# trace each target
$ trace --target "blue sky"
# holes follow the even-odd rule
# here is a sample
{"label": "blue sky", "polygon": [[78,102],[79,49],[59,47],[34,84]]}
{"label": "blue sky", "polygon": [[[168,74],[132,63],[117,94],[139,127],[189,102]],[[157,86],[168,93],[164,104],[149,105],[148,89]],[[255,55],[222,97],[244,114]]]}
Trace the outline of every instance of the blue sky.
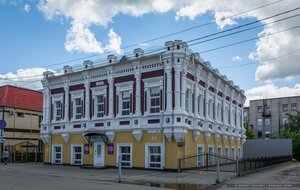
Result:
{"label": "blue sky", "polygon": [[[182,1],[147,1],[143,4],[112,1],[108,3],[90,0],[91,5],[83,5],[84,1],[29,1],[11,1],[1,0],[0,5],[0,25],[1,29],[0,42],[0,84],[14,84],[29,88],[39,88],[40,84],[31,85],[29,80],[38,79],[29,77],[39,75],[47,66],[70,60],[84,57],[108,50],[143,42],[158,37],[203,24],[215,19],[220,15],[230,16],[266,4],[275,2],[270,0],[262,1],[246,1],[243,6],[237,1],[232,1],[226,8],[214,0],[203,1],[200,8],[197,1],[186,2]],[[262,27],[235,35],[189,47],[195,52],[199,52],[202,58],[211,62],[212,66],[224,74],[236,84],[246,91],[246,95],[251,99],[261,97],[300,95],[300,83],[299,74],[300,70],[295,60],[299,60],[299,54],[293,54],[263,65],[261,61],[287,54],[297,49],[295,40],[299,40],[299,29],[280,35],[275,35],[266,39],[257,40],[226,48],[205,53],[200,52],[228,44],[256,37],[261,33],[271,33],[297,25],[299,17],[266,27]],[[234,19],[226,20],[222,23],[216,23],[179,34],[144,44],[141,48],[148,49],[163,45],[165,41],[177,39],[185,41],[224,30],[297,7],[292,5],[293,0],[286,0],[239,16]],[[250,65],[231,68],[223,68],[247,63],[255,63]],[[49,68],[55,70],[62,69],[65,63]],[[106,59],[106,55],[100,55],[90,60]],[[67,63],[71,65],[81,64],[83,60]],[[125,54],[130,54],[133,48],[124,49]],[[253,60],[248,57],[251,53],[255,55]],[[83,42],[82,40],[88,38],[92,41]],[[286,67],[281,66],[287,62]],[[196,6],[196,11],[192,12]],[[110,9],[115,9],[110,13]]]}

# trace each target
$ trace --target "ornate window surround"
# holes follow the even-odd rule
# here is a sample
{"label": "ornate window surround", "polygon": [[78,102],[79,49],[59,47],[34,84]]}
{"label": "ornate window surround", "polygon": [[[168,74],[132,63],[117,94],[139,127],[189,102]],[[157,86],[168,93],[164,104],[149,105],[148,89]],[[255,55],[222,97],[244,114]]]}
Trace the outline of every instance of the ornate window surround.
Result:
{"label": "ornate window surround", "polygon": [[[79,121],[83,119],[84,117],[83,113],[81,119],[76,119],[75,114],[76,116],[76,99],[80,98],[83,101],[84,99],[84,89],[80,89],[82,90],[70,91],[71,97],[71,101],[73,106],[72,107],[72,113],[73,113],[72,115],[71,122],[74,121]],[[84,109],[85,104],[83,103],[82,106],[82,112]]]}

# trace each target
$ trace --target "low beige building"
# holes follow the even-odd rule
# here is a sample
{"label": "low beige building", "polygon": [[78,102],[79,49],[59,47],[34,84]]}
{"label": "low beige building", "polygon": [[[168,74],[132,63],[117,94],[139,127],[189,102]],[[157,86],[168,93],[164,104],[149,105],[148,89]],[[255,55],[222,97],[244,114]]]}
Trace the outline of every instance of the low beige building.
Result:
{"label": "low beige building", "polygon": [[38,152],[42,153],[43,149],[43,144],[39,136],[40,129],[40,125],[42,118],[42,108],[43,96],[41,92],[21,88],[7,85],[0,87],[0,118],[7,123],[6,127],[1,132],[5,140],[3,146],[2,144],[1,151],[8,149],[10,153],[10,159],[13,161],[33,161],[34,159],[35,149],[36,147]]}

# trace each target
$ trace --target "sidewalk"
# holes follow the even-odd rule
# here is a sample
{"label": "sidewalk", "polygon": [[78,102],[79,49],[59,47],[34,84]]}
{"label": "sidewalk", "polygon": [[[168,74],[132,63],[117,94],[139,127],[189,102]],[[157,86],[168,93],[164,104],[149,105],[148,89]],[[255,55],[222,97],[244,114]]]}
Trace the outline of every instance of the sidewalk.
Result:
{"label": "sidewalk", "polygon": [[[143,184],[147,184],[152,183],[152,185],[156,185],[166,187],[170,186],[172,189],[172,184],[193,184],[197,186],[205,186],[210,185],[215,183],[216,176],[216,172],[208,171],[198,171],[196,170],[179,173],[163,171],[146,170],[122,169],[122,183]],[[16,164],[0,165],[0,172],[4,171],[11,172],[27,173],[33,175],[42,175],[47,176],[68,178],[77,179],[100,181],[118,182],[118,170],[113,168],[102,169],[98,170],[90,169],[81,169],[78,167],[72,166],[52,165],[48,165],[28,163],[23,164]],[[231,178],[235,177],[235,172],[221,172],[221,181]]]}

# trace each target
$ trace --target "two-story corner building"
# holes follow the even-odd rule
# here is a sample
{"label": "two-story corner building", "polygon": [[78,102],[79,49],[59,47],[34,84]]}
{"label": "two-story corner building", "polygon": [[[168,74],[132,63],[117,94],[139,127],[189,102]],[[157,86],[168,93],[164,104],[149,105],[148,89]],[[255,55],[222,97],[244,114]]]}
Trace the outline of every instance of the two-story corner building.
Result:
{"label": "two-story corner building", "polygon": [[95,68],[92,61],[85,61],[83,71],[73,72],[71,66],[65,66],[63,75],[55,76],[49,71],[45,72],[42,82],[44,87],[44,119],[42,123],[41,137],[46,144],[45,153],[45,162],[55,164],[88,165],[101,166],[116,166],[117,161],[120,156],[123,167],[131,167],[161,169],[177,169],[178,158],[207,152],[231,157],[235,157],[242,154],[242,145],[245,140],[245,131],[242,126],[243,120],[243,105],[245,101],[243,91],[225,76],[220,74],[217,69],[213,69],[211,65],[200,58],[199,53],[188,53],[187,44],[179,40],[166,42],[164,51],[156,54],[144,55],[144,51],[139,48],[134,50],[134,57],[118,61],[116,56],[108,55],[108,63]]}

